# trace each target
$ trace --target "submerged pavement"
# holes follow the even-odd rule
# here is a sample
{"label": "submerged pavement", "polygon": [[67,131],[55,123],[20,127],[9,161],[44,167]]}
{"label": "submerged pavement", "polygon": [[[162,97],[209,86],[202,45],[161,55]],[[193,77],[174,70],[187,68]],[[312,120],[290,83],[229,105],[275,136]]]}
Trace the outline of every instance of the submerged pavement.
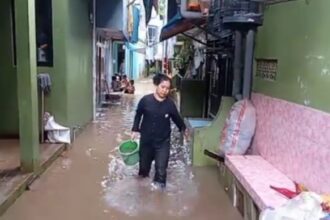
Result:
{"label": "submerged pavement", "polygon": [[229,200],[219,183],[216,167],[191,168],[190,150],[187,143],[181,143],[180,135],[174,127],[172,134],[172,146],[168,172],[168,182],[166,190],[162,192],[154,188],[151,183],[153,175],[149,179],[140,180],[136,178],[137,166],[129,167],[124,165],[118,153],[118,144],[124,140],[129,139],[130,131],[137,103],[141,96],[154,91],[150,79],[136,83],[137,91],[135,96],[126,95],[117,101],[113,101],[108,109],[99,109],[97,120],[89,125],[77,139],[67,152],[62,155],[42,176],[31,185],[30,190],[24,193],[15,203],[0,219],[9,220],[56,220],[60,219],[67,220],[90,220],[94,219],[121,220],[131,219],[142,220],[180,219],[201,220],[205,219],[241,220],[240,216]]}

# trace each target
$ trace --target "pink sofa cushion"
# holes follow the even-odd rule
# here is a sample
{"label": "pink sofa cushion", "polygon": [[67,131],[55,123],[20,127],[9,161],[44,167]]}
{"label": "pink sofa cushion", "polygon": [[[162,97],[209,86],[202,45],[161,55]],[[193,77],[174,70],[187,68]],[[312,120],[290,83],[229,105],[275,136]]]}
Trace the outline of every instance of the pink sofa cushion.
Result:
{"label": "pink sofa cushion", "polygon": [[303,184],[309,189],[318,193],[330,193],[330,170],[329,166],[330,156],[330,114],[325,112],[319,111],[309,107],[293,103],[256,93],[252,94],[252,100],[256,108],[257,116],[257,125],[252,147],[254,154],[258,154],[291,179],[299,183]]}
{"label": "pink sofa cushion", "polygon": [[274,208],[279,206],[288,200],[284,196],[270,188],[270,185],[287,189],[294,190],[295,188],[293,181],[286,176],[274,167],[260,156],[254,155],[248,155],[246,156],[227,156],[225,162],[226,165],[236,178],[242,185],[251,197],[258,207],[262,210],[268,207]]}

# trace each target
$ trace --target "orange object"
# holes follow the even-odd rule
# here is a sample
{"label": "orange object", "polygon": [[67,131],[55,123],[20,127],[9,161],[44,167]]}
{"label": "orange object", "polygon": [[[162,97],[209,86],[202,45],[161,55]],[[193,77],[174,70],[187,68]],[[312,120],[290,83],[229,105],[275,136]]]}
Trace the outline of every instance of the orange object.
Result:
{"label": "orange object", "polygon": [[308,191],[308,190],[304,185],[296,183],[297,182],[294,182],[296,191],[298,194],[302,192]]}
{"label": "orange object", "polygon": [[326,195],[323,195],[321,196],[323,201],[321,205],[322,205],[323,211],[328,212],[326,213],[330,213],[330,194]]}
{"label": "orange object", "polygon": [[201,8],[199,3],[189,3],[188,6],[188,10],[191,11],[201,11]]}

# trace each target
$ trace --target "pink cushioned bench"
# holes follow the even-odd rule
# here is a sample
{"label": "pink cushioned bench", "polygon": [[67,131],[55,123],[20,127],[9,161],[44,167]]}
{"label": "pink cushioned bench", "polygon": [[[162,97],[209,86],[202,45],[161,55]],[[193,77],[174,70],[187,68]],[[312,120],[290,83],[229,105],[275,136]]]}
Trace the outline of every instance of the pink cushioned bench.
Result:
{"label": "pink cushioned bench", "polygon": [[[330,156],[330,114],[325,112],[319,111],[309,107],[274,98],[260,94],[254,93],[252,96],[252,101],[256,108],[257,116],[257,124],[256,131],[249,154],[245,156],[227,156],[225,165],[235,179],[234,183],[239,183],[244,189],[250,200],[261,210],[270,207],[276,208],[285,202],[286,198],[269,187],[270,185],[294,190],[294,185],[293,181],[305,185],[308,189],[318,193],[326,194],[330,194],[330,170],[329,166]],[[243,216],[246,219],[257,219],[257,217],[252,218]],[[244,201],[246,201],[245,194]]]}
{"label": "pink cushioned bench", "polygon": [[279,187],[284,187],[289,189],[294,190],[295,187],[292,181],[285,175],[278,170],[268,162],[260,156],[249,155],[247,156],[227,156],[225,163],[228,168],[235,176],[249,194],[253,200],[260,210],[262,210],[268,207],[277,207],[283,204],[287,199],[269,187],[271,185]]}

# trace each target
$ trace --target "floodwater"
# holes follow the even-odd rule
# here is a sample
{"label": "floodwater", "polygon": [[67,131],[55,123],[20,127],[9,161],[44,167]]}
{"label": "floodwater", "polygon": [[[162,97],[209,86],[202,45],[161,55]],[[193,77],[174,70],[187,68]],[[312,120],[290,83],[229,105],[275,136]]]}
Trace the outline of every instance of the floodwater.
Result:
{"label": "floodwater", "polygon": [[67,152],[66,152],[37,180],[31,186],[0,219],[9,220],[91,220],[95,219],[120,220],[169,220],[173,219],[208,220],[242,220],[240,216],[230,203],[219,183],[216,168],[192,168],[189,149],[186,142],[182,142],[176,129],[173,126],[171,155],[168,172],[168,181],[166,190],[161,191],[152,185],[152,178],[140,180],[136,177],[138,166],[128,167],[124,165],[117,151],[119,143],[129,138],[135,107],[141,95],[152,92],[153,88],[149,79],[136,83],[137,94],[133,96],[123,96],[119,101],[113,101],[108,109],[99,109],[97,120],[89,125],[77,139]]}

